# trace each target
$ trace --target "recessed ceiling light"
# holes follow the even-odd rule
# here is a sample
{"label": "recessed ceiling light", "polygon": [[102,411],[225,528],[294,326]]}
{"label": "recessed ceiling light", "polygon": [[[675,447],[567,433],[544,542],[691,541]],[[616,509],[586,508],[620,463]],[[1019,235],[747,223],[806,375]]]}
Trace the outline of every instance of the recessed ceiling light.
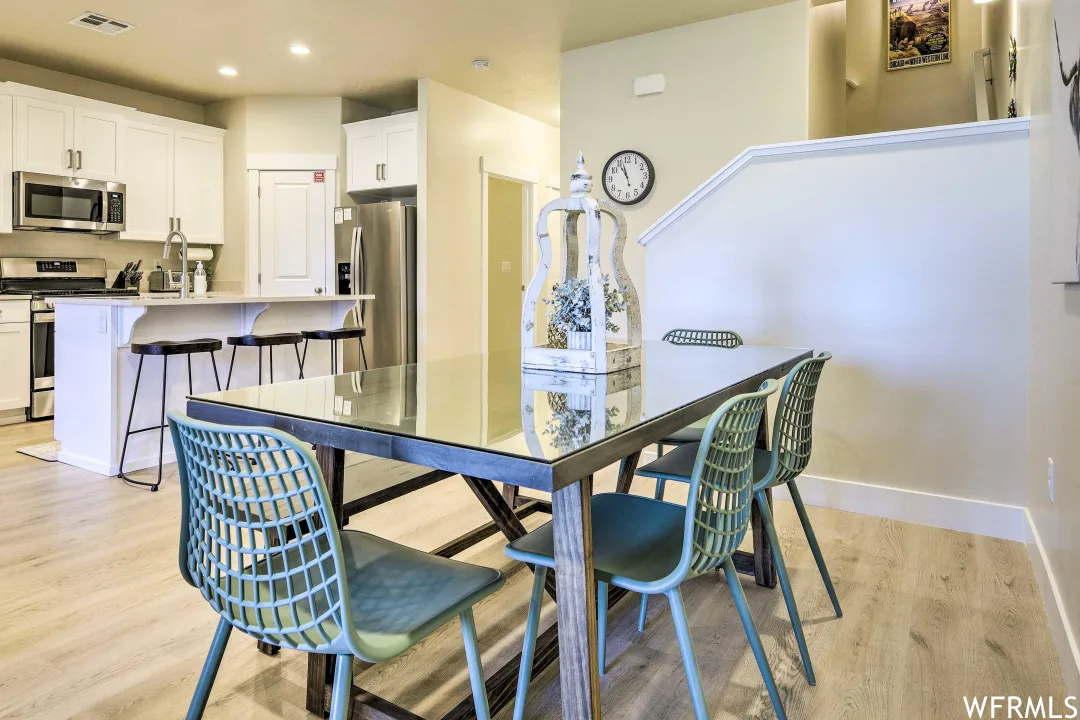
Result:
{"label": "recessed ceiling light", "polygon": [[473,66],[474,70],[481,71],[486,71],[490,69],[491,65],[490,61],[481,59],[473,61]]}
{"label": "recessed ceiling light", "polygon": [[221,66],[218,71],[221,75],[231,77],[235,76],[239,73],[234,67],[228,66]]}
{"label": "recessed ceiling light", "polygon": [[300,44],[294,44],[290,46],[290,53],[297,55],[307,55],[311,54],[311,50],[307,46]]}

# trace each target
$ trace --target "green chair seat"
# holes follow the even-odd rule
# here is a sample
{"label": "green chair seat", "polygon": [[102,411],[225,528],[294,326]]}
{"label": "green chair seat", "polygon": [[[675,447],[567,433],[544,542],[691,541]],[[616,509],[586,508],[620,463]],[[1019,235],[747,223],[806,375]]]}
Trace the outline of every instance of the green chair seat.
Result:
{"label": "green chair seat", "polygon": [[667,436],[659,442],[663,445],[679,445],[691,443],[696,443],[702,440],[704,431],[710,418],[706,417],[694,424],[676,431]]}
{"label": "green chair seat", "polygon": [[[678,567],[682,554],[687,510],[684,506],[622,493],[605,493],[593,496],[591,504],[592,512],[594,570],[597,580],[622,586],[656,582],[669,576]],[[506,548],[507,555],[515,560],[550,568],[554,567],[553,525],[551,521],[511,543]]]}
{"label": "green chair seat", "polygon": [[[663,480],[670,480],[686,483],[690,481],[699,446],[699,443],[691,443],[679,447],[665,454],[654,461],[637,469],[636,474],[641,476]],[[753,463],[754,480],[755,486],[769,474],[771,462],[771,452],[757,447],[754,452]]]}

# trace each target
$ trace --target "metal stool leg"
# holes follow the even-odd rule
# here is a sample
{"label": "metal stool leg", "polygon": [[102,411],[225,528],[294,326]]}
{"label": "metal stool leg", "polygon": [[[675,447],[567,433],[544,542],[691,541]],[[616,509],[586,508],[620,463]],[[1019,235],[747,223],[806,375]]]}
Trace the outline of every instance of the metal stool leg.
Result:
{"label": "metal stool leg", "polygon": [[[163,467],[163,443],[164,437],[166,405],[167,387],[167,362],[168,356],[164,355],[163,360],[162,395],[159,437],[159,458],[157,482],[152,486],[151,491],[156,492],[161,482]],[[189,367],[189,386],[190,384],[190,354],[188,355]]]}
{"label": "metal stool leg", "polygon": [[300,369],[301,377],[303,377],[303,371],[306,360],[306,356],[308,349],[308,341],[306,338],[304,341],[304,346],[303,355],[300,361]]}
{"label": "metal stool leg", "polygon": [[219,376],[218,371],[216,364],[215,354],[212,350],[209,354],[211,355],[211,359],[217,390],[220,391],[221,389]]}
{"label": "metal stool leg", "polygon": [[186,354],[187,362],[188,377],[189,391],[189,395],[193,395],[192,367],[191,360],[191,353]]}
{"label": "metal stool leg", "polygon": [[335,375],[338,374],[337,351],[337,344],[335,340],[330,340],[331,368],[331,375]]}
{"label": "metal stool leg", "polygon": [[358,339],[359,350],[361,358],[363,370],[368,370],[368,363],[366,358],[366,354],[363,343],[363,337],[359,338]]}
{"label": "metal stool leg", "polygon": [[272,346],[268,348],[269,360],[269,371],[270,383],[272,384],[274,383],[273,370],[273,348]]}
{"label": "metal stool leg", "polygon": [[123,471],[123,466],[129,439],[131,432],[131,428],[136,399],[141,377],[141,373],[145,356],[140,355],[136,378],[133,393],[125,435],[119,467],[118,477],[130,482],[136,482],[128,480]]}
{"label": "metal stool leg", "polygon": [[[234,344],[233,348],[226,385],[226,390],[230,389],[231,383],[231,379],[233,372],[237,348]],[[220,385],[219,388],[220,391]]]}
{"label": "metal stool leg", "polygon": [[303,362],[299,350],[299,344],[294,344],[294,350],[296,354],[296,358],[298,363],[299,373],[299,379],[304,379],[303,372]]}
{"label": "metal stool leg", "polygon": [[262,386],[262,368],[263,364],[262,351],[262,347],[258,347],[258,384]]}

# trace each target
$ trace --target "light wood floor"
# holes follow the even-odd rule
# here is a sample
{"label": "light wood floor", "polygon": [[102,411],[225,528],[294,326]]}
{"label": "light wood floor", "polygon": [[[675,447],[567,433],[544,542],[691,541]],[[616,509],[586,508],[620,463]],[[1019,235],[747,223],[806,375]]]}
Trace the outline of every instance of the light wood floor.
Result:
{"label": "light wood floor", "polygon": [[[49,423],[0,427],[0,718],[172,718],[184,715],[216,623],[216,616],[176,570],[180,495],[172,468],[161,491],[154,494],[60,464],[50,464],[13,453],[15,448],[52,439]],[[817,687],[807,686],[780,593],[759,588],[748,579],[743,583],[791,719],[961,718],[965,695],[1065,696],[1063,681],[1025,549],[1021,544],[816,508],[811,513],[846,614],[836,620],[791,506],[777,503],[778,522],[817,673]],[[673,630],[663,599],[653,600],[645,634],[636,633],[636,595],[611,610],[607,676],[601,680],[604,718],[688,718],[692,715]],[[719,576],[692,580],[684,592],[709,706],[715,718],[774,718],[727,589]],[[207,718],[303,718],[305,658],[285,650],[275,659],[259,654],[251,640],[234,633],[212,696]],[[438,717],[469,692],[459,628],[453,623],[396,661],[367,670],[357,678],[361,685],[427,717]],[[462,481],[454,478],[353,519],[350,525],[428,550],[488,519]],[[510,576],[506,588],[477,607],[476,616],[486,667],[518,651],[530,580],[529,572],[504,559],[501,540],[493,537],[461,558],[499,568]],[[527,718],[558,718],[557,665],[534,680]],[[609,471],[598,479],[599,490],[612,489],[615,474]],[[543,625],[554,619],[549,602]]]}

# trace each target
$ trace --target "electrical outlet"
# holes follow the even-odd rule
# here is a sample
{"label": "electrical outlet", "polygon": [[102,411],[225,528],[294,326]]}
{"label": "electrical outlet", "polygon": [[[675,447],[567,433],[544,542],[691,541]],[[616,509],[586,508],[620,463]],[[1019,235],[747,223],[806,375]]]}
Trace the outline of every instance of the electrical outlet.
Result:
{"label": "electrical outlet", "polygon": [[1052,458],[1048,458],[1048,470],[1047,475],[1049,499],[1050,503],[1054,503],[1054,493],[1055,489],[1054,485],[1055,477],[1054,469],[1055,471],[1054,461]]}
{"label": "electrical outlet", "polygon": [[99,309],[98,326],[98,334],[108,334],[108,310],[104,309]]}

